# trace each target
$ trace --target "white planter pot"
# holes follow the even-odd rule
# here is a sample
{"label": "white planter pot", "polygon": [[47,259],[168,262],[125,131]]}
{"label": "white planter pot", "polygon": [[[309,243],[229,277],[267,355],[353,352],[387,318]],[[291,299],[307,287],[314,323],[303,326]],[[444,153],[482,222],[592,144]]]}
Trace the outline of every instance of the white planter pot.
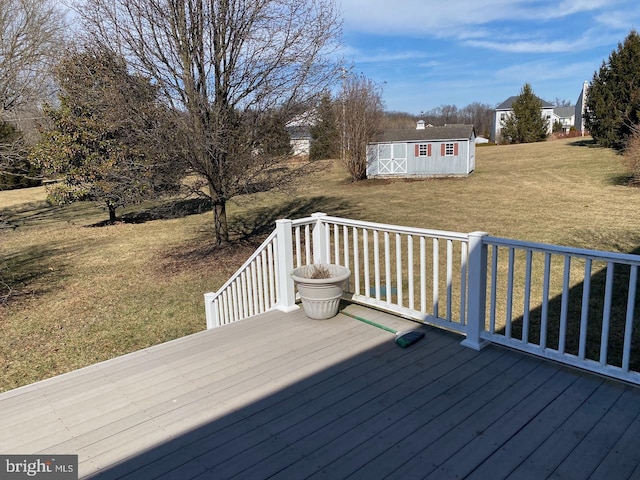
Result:
{"label": "white planter pot", "polygon": [[327,319],[337,315],[341,298],[346,280],[350,277],[351,273],[349,269],[343,266],[332,264],[321,265],[327,268],[331,274],[331,278],[308,278],[312,273],[314,269],[314,265],[307,265],[294,269],[291,276],[295,283],[302,302],[305,313],[309,318],[318,319]]}

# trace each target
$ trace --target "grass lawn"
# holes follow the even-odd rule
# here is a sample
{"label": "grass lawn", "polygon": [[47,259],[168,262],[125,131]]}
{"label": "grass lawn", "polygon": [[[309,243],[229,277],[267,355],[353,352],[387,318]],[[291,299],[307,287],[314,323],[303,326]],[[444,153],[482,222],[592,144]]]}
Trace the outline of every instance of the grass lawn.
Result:
{"label": "grass lawn", "polygon": [[205,329],[203,293],[217,289],[272,229],[275,218],[297,218],[317,211],[364,220],[465,232],[482,230],[496,236],[623,252],[637,252],[640,245],[640,227],[636,219],[640,208],[640,190],[623,186],[625,171],[617,154],[573,138],[537,144],[477,148],[476,173],[464,179],[373,180],[351,185],[345,172],[332,161],[317,162],[318,171],[302,181],[295,192],[259,194],[237,199],[228,207],[231,229],[239,242],[224,248],[212,248],[211,212],[198,213],[197,205],[187,203],[177,212],[151,205],[125,210],[131,222],[99,226],[108,215],[93,204],[80,203],[60,208],[46,204],[44,188],[0,192],[0,219],[5,221],[0,234],[0,295],[12,294],[0,308],[0,392],[190,333]]}

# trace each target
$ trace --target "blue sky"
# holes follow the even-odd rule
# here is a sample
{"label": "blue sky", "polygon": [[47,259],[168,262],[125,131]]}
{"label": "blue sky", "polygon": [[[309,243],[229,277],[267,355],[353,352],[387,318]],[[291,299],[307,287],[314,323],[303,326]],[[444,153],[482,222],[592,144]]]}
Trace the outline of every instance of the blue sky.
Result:
{"label": "blue sky", "polygon": [[552,102],[557,98],[575,103],[585,80],[590,81],[594,73],[624,39],[632,28],[640,31],[640,1],[631,0],[337,0],[343,16],[343,56],[354,72],[361,73],[382,85],[386,109],[416,114],[448,103],[461,108],[475,101],[495,106],[512,95],[517,95],[525,83],[530,83],[536,96]]}

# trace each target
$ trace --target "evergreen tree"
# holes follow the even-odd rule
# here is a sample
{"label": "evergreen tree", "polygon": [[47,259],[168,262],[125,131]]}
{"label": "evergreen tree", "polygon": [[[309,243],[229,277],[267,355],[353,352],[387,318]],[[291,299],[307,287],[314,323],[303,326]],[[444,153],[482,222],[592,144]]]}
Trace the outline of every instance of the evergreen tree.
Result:
{"label": "evergreen tree", "polygon": [[618,43],[618,50],[612,52],[607,63],[603,62],[599,70],[595,72],[588,91],[587,100],[586,126],[595,140],[602,146],[610,148],[623,149],[629,137],[632,133],[632,127],[640,122],[640,35],[633,29],[622,44]]}
{"label": "evergreen tree", "polygon": [[324,94],[321,99],[317,111],[317,120],[310,130],[312,140],[310,150],[310,160],[316,160],[337,158],[340,153],[340,136],[336,119],[334,103],[329,94]]}
{"label": "evergreen tree", "polygon": [[541,116],[542,101],[533,93],[531,86],[527,83],[523,87],[518,97],[512,104],[513,113],[504,120],[502,126],[502,143],[529,143],[543,141],[547,138],[548,130],[548,124],[546,119]]}
{"label": "evergreen tree", "polygon": [[100,202],[109,211],[109,221],[116,221],[116,208],[137,203],[177,188],[179,183],[175,167],[171,163],[178,156],[172,152],[171,130],[164,120],[163,111],[157,101],[157,89],[145,78],[127,73],[126,60],[112,53],[85,51],[65,56],[55,72],[60,88],[58,108],[46,107],[45,112],[51,121],[53,127],[43,132],[42,141],[33,149],[31,156],[48,174],[58,176],[62,180],[49,191],[50,198],[59,203],[87,200]]}
{"label": "evergreen tree", "polygon": [[22,133],[12,124],[8,122],[0,120],[0,190],[5,190],[30,187],[40,185],[40,173],[36,166],[29,161]]}

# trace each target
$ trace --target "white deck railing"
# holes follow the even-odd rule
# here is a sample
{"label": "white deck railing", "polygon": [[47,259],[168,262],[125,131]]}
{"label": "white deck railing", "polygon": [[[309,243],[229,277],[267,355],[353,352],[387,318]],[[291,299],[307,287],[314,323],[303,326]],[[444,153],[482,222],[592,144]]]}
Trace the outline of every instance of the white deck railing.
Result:
{"label": "white deck railing", "polygon": [[337,263],[348,267],[352,273],[344,295],[346,299],[466,335],[462,345],[477,349],[493,342],[582,368],[640,384],[640,333],[633,323],[638,318],[635,300],[640,256],[570,248],[496,238],[480,231],[468,234],[405,227],[333,217],[319,213],[300,220],[277,220],[275,230],[250,258],[218,292],[205,294],[208,328],[234,322],[274,308],[289,311],[296,308],[296,293],[290,274],[294,267],[314,263]]}
{"label": "white deck railing", "polygon": [[486,321],[479,336],[484,340],[500,344],[599,373],[640,384],[640,330],[637,324],[639,313],[636,303],[638,269],[640,256],[533,243],[486,236],[483,240],[483,248],[488,259],[486,266],[488,282],[486,293],[487,303]]}

